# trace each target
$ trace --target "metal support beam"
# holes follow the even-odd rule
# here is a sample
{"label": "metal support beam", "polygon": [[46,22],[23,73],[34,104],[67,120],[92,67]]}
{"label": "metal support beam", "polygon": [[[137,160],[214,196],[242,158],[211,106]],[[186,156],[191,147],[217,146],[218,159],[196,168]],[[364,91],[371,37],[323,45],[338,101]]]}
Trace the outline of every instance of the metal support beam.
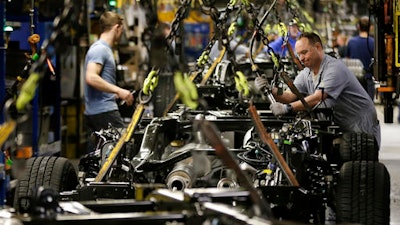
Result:
{"label": "metal support beam", "polygon": [[[5,81],[6,67],[5,69],[6,61],[6,43],[4,38],[5,36],[4,30],[6,17],[6,13],[5,0],[1,0],[0,3],[0,13],[1,11],[0,26],[1,31],[0,40],[0,64],[2,65],[0,71],[0,102],[3,102],[5,97]],[[0,146],[1,149],[0,154],[0,162],[3,166],[1,167],[0,174],[0,207],[3,207],[5,205],[6,191],[7,182],[6,175],[4,167],[5,163],[5,157],[3,151],[3,146]],[[4,121],[4,115],[3,108],[1,109],[0,118],[0,123],[1,125]]]}

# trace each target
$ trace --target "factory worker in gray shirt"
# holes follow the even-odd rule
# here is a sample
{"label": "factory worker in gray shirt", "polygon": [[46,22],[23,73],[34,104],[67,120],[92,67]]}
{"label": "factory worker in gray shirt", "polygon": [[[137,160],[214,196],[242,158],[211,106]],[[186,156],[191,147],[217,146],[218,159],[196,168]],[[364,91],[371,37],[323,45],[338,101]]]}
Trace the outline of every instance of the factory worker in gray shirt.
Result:
{"label": "factory worker in gray shirt", "polygon": [[[373,102],[365,90],[355,76],[350,71],[342,61],[334,58],[324,53],[322,42],[320,38],[317,34],[307,32],[300,35],[295,46],[295,52],[301,62],[305,67],[296,77],[293,83],[300,92],[306,94],[305,100],[310,107],[313,108],[318,105],[322,107],[333,108],[333,114],[334,122],[345,132],[362,132],[374,135],[379,147],[381,139],[380,130],[380,126],[377,117],[377,113]],[[277,102],[270,105],[270,108],[275,115],[282,115],[292,111],[302,111],[306,110],[302,102],[298,100],[296,95],[289,90],[285,90],[282,95],[277,95],[277,90],[275,87],[272,92]],[[255,85],[257,89],[262,90],[267,85],[267,81],[261,77],[257,77],[255,81]],[[323,100],[323,104],[319,103]]]}

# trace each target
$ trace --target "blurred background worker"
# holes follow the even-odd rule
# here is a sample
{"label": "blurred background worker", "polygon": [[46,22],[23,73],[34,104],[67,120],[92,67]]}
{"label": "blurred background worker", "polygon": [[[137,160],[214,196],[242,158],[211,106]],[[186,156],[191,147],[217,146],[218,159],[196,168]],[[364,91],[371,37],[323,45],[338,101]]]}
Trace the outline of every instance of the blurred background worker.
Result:
{"label": "blurred background worker", "polygon": [[273,50],[275,54],[280,56],[280,58],[284,58],[288,56],[288,47],[286,41],[289,43],[293,50],[296,43],[297,38],[301,35],[297,21],[294,19],[289,22],[289,23],[287,36],[278,37],[273,41],[268,44],[269,45],[264,47],[264,51],[267,55],[269,51]]}
{"label": "blurred background worker", "polygon": [[374,99],[375,89],[374,78],[373,74],[374,50],[374,38],[369,35],[369,31],[371,27],[370,19],[366,16],[362,16],[357,23],[358,35],[351,38],[348,42],[347,46],[346,57],[355,59],[359,59],[363,63],[364,69],[364,73],[365,83],[364,87],[371,98]]}
{"label": "blurred background worker", "polygon": [[337,54],[339,58],[344,58],[346,55],[347,48],[348,36],[347,38],[346,34],[339,34],[337,37],[336,42],[336,46],[335,46]]}
{"label": "blurred background worker", "polygon": [[[244,44],[235,38],[234,38],[229,41],[229,46],[235,55],[237,61],[239,61],[241,60],[249,57],[249,48]],[[222,47],[222,43],[221,46],[218,40],[217,40],[211,49],[209,56],[212,61],[216,60],[220,54]],[[224,61],[225,60],[228,58],[226,53],[223,57]]]}

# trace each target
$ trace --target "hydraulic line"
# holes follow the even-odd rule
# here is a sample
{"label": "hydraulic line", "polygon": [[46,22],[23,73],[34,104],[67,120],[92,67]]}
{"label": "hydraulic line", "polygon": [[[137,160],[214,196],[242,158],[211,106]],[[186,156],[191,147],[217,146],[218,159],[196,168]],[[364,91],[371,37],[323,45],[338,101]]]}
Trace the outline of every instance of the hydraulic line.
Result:
{"label": "hydraulic line", "polygon": [[[249,47],[250,51],[250,57],[249,57],[251,65],[252,71],[256,73],[257,76],[262,76],[260,75],[258,67],[255,63],[253,57],[254,57],[253,53],[254,43],[256,39],[263,35],[262,26],[262,25],[265,21],[275,5],[277,1],[278,0],[274,0],[274,1],[269,8],[265,13],[262,18],[260,22],[258,24],[256,23],[255,29],[251,38]],[[263,89],[263,94],[265,94],[271,104],[276,102],[276,101],[269,89],[269,87],[265,87],[264,91]],[[271,49],[272,53],[274,51]],[[274,55],[273,53],[271,54]]]}

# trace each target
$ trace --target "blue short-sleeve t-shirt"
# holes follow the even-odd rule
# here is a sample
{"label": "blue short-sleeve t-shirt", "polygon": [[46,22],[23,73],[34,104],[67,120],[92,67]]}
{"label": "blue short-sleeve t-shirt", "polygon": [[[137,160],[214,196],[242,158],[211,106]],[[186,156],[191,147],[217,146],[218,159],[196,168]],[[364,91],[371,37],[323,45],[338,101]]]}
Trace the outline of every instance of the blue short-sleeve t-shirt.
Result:
{"label": "blue short-sleeve t-shirt", "polygon": [[[100,76],[106,81],[113,84],[116,84],[116,63],[114,57],[113,52],[111,48],[104,40],[99,40],[92,44],[87,53],[85,59],[85,72],[88,63],[96,63],[102,65],[102,70]],[[100,91],[94,88],[87,84],[84,91],[85,105],[85,115],[93,115],[110,111],[119,110],[115,100],[115,94],[106,92]]]}

